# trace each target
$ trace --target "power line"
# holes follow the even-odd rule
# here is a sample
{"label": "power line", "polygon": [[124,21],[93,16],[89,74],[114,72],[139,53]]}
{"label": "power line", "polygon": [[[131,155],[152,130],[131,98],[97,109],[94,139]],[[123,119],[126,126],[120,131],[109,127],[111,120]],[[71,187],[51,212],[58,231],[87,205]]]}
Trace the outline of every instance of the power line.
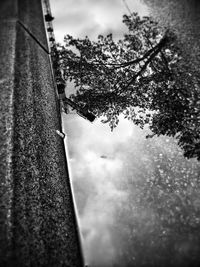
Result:
{"label": "power line", "polygon": [[131,16],[132,16],[132,13],[126,1],[127,0],[122,0],[123,3],[125,7],[128,11]]}

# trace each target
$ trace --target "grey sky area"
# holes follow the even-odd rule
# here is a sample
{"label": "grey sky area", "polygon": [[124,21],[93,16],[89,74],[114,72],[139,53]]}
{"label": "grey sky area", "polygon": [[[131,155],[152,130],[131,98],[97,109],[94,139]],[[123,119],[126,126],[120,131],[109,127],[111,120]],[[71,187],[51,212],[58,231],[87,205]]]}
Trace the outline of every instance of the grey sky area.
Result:
{"label": "grey sky area", "polygon": [[[116,38],[122,34],[125,28],[121,22],[122,20],[122,15],[127,12],[127,10],[122,0],[103,0],[99,1],[95,0],[79,0],[75,1],[71,0],[66,1],[62,0],[51,0],[51,5],[53,13],[56,15],[56,19],[54,23],[56,36],[57,40],[60,42],[62,41],[65,34],[72,34],[73,36],[82,37],[88,36],[91,38],[96,38],[100,34],[106,34],[112,32]],[[128,1],[131,10],[137,11],[141,14],[146,14],[148,9],[137,0],[134,1]]]}
{"label": "grey sky area", "polygon": [[[187,261],[192,253],[193,258],[197,257],[200,237],[193,229],[199,229],[200,218],[194,214],[200,214],[200,202],[199,198],[200,186],[198,179],[200,175],[199,164],[196,160],[187,160],[182,156],[182,152],[176,144],[175,140],[166,137],[154,138],[150,140],[145,138],[145,131],[140,130],[130,122],[121,118],[119,126],[112,133],[107,125],[101,123],[99,119],[92,124],[75,114],[63,114],[63,126],[67,136],[65,141],[68,155],[71,174],[82,238],[85,260],[93,267],[164,266],[171,256],[172,258],[171,266],[177,266]],[[122,21],[122,15],[128,12],[122,0],[51,0],[52,13],[55,18],[54,23],[55,34],[57,41],[62,42],[65,34],[70,34],[76,37],[88,36],[94,40],[99,34],[113,33],[116,39],[120,38],[125,30]],[[148,7],[135,0],[126,0],[130,10],[137,12],[141,15],[148,15]],[[172,183],[176,189],[172,192]],[[157,259],[160,264],[154,265]],[[173,265],[173,261],[178,265]]]}

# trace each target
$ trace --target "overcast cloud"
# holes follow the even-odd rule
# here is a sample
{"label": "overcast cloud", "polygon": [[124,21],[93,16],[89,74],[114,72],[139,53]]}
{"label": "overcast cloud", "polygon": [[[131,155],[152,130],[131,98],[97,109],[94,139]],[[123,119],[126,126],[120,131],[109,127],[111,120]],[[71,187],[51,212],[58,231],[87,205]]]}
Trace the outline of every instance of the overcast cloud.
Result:
{"label": "overcast cloud", "polygon": [[[65,140],[71,176],[76,203],[85,259],[92,267],[111,267],[115,262],[121,267],[131,266],[122,263],[130,256],[133,263],[135,251],[133,247],[137,248],[137,243],[134,239],[130,241],[134,230],[138,235],[138,240],[147,243],[147,251],[142,250],[139,254],[139,262],[143,267],[142,262],[149,250],[148,241],[159,242],[162,233],[165,238],[166,231],[170,230],[173,234],[177,234],[173,229],[173,225],[163,229],[162,223],[159,224],[160,215],[145,202],[138,207],[138,199],[143,200],[144,188],[138,189],[135,184],[147,184],[146,190],[153,202],[157,203],[158,195],[163,196],[163,216],[173,215],[182,210],[178,203],[184,204],[181,215],[187,216],[192,219],[192,205],[193,197],[196,202],[194,207],[198,212],[199,206],[199,188],[194,186],[199,176],[198,163],[194,160],[187,161],[182,155],[182,151],[178,149],[176,144],[172,139],[164,137],[145,140],[145,133],[128,121],[121,119],[118,127],[112,133],[107,125],[102,123],[98,120],[92,124],[75,114],[63,114],[63,127],[68,136]],[[70,34],[76,37],[88,37],[94,39],[100,34],[113,33],[115,39],[120,38],[125,30],[122,21],[122,15],[128,12],[122,0],[50,0],[53,15],[55,18],[54,25],[56,40],[62,42],[65,34]],[[188,232],[184,234],[181,229],[177,242],[173,240],[175,258],[184,262],[185,254],[190,259],[191,251],[195,252],[195,240],[197,233]],[[126,0],[131,11],[137,12],[141,15],[147,15],[148,9],[137,0]],[[178,187],[174,194],[174,200],[172,194],[168,194],[165,188],[168,188],[170,179],[175,179]],[[163,190],[161,181],[158,187],[154,187],[149,191],[148,182],[156,177],[163,178]],[[159,255],[160,248],[150,255],[150,259],[167,255],[168,251],[164,251],[164,255]],[[116,262],[122,249],[124,252],[122,262]],[[153,233],[152,239],[147,238]],[[69,92],[72,88],[65,88]],[[122,186],[125,181],[126,187]],[[169,203],[173,204],[170,209]]]}
{"label": "overcast cloud", "polygon": [[[83,240],[83,245],[85,257],[87,261],[95,266],[111,266],[116,253],[115,246],[111,232],[115,219],[115,215],[127,198],[126,192],[119,188],[120,183],[124,169],[124,157],[121,156],[121,150],[128,145],[130,137],[137,139],[141,132],[137,130],[131,122],[122,120],[117,128],[112,133],[108,126],[97,121],[92,124],[80,117],[74,114],[67,115],[63,114],[63,123],[64,129],[67,134],[66,143],[73,186]],[[65,34],[70,34],[77,37],[85,37],[86,35],[94,39],[100,34],[106,34],[112,32],[116,39],[121,37],[125,29],[122,23],[122,15],[127,12],[122,0],[63,0],[51,0],[52,13],[55,18],[54,24],[56,40],[62,42]],[[147,9],[136,0],[134,1],[127,1],[131,10],[139,13],[143,15],[147,14]]]}
{"label": "overcast cloud", "polygon": [[[122,0],[59,0],[51,0],[51,5],[53,13],[56,19],[55,19],[54,23],[56,38],[57,41],[62,42],[65,34],[70,34],[76,37],[85,37],[86,35],[94,39],[100,34],[106,34],[112,32],[115,38],[121,37],[125,29],[124,25],[122,23],[122,15],[128,12],[124,5]],[[139,0],[129,1],[131,0],[127,1],[130,9],[143,15],[147,14],[147,10],[146,6],[142,5]]]}
{"label": "overcast cloud", "polygon": [[[124,174],[125,163],[127,159],[124,147],[127,147],[131,138],[131,145],[134,150],[134,144],[132,141],[135,140],[135,145],[140,140],[144,139],[141,131],[128,121],[122,120],[114,132],[111,132],[108,126],[103,124],[99,121],[92,124],[79,117],[72,115],[63,115],[64,127],[67,133],[67,137],[65,141],[68,154],[70,169],[79,217],[80,226],[83,239],[83,245],[86,261],[95,266],[111,266],[117,254],[117,252],[113,238],[112,230],[115,224],[115,216],[127,201],[128,196],[127,192],[120,187]],[[118,240],[117,235],[114,240]]]}

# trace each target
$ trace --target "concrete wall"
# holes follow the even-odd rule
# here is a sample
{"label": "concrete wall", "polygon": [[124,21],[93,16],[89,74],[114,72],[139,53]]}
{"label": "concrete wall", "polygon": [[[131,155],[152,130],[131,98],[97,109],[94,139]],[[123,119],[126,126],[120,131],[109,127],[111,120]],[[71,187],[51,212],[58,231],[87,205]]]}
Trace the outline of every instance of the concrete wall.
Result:
{"label": "concrete wall", "polygon": [[51,70],[43,18],[40,0],[2,0],[0,4],[0,20],[1,24],[0,31],[0,122],[0,179],[1,183],[0,188],[0,266],[29,266],[33,267],[46,266],[63,266],[74,267],[83,265],[81,252],[68,172],[63,140],[56,134],[56,130],[61,128],[59,104],[55,91]]}

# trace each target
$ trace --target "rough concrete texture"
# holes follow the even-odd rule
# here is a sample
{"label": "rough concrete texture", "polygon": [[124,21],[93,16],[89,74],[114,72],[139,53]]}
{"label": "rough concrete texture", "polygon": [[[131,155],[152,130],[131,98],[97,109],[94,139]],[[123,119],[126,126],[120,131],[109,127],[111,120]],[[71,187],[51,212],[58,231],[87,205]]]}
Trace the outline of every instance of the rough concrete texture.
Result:
{"label": "rough concrete texture", "polygon": [[161,0],[163,1],[157,0],[143,0],[150,8],[150,12],[159,22],[162,26],[170,28],[176,33],[179,39],[179,44],[181,44],[181,47],[185,54],[185,58],[192,68],[197,70],[197,74],[199,77],[200,61],[200,29],[199,31],[200,25],[200,0]]}
{"label": "rough concrete texture", "polygon": [[[36,267],[42,266],[57,267],[62,266],[71,267],[82,266],[83,264],[77,226],[72,197],[63,140],[55,131],[61,129],[59,104],[56,95],[51,69],[49,55],[23,27],[19,22],[22,17],[32,33],[46,48],[47,46],[40,0],[35,1],[27,0],[5,0],[0,2],[0,9],[4,11],[4,16],[0,18],[1,22],[0,33],[0,116],[1,121],[0,126],[0,173],[1,177],[0,194],[0,266],[4,267],[8,266],[19,267],[27,266]],[[33,12],[35,17],[34,21]]]}
{"label": "rough concrete texture", "polygon": [[48,46],[46,36],[44,33],[44,23],[42,10],[41,5],[41,0],[39,1],[34,1],[34,3],[30,1],[26,1],[20,0],[18,4],[18,12],[19,22],[21,22],[36,38],[48,51]]}
{"label": "rough concrete texture", "polygon": [[13,145],[13,103],[14,81],[15,44],[16,38],[16,5],[12,5],[11,1],[6,1],[4,6],[1,0],[0,5],[0,21],[1,25],[0,30],[0,97],[0,266],[4,266],[4,262],[8,262],[11,256],[12,236],[12,231],[11,212],[12,208],[13,184],[12,166],[11,161]]}

